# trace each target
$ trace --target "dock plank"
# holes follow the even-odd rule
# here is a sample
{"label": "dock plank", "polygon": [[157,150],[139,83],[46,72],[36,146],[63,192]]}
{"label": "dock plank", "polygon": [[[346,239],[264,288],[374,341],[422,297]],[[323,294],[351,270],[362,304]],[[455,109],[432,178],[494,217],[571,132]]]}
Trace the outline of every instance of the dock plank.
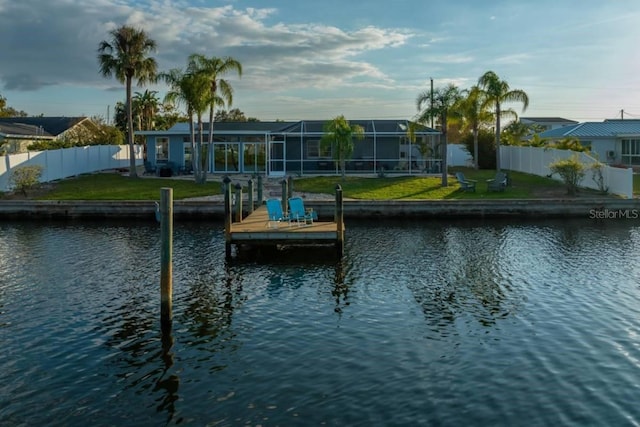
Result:
{"label": "dock plank", "polygon": [[261,206],[241,221],[231,223],[231,234],[230,238],[231,242],[251,241],[255,242],[259,241],[277,243],[288,243],[299,242],[312,243],[316,241],[319,243],[335,243],[337,240],[337,222],[327,222],[315,221],[311,224],[302,224],[283,222],[278,223],[268,221],[268,214],[265,206]]}

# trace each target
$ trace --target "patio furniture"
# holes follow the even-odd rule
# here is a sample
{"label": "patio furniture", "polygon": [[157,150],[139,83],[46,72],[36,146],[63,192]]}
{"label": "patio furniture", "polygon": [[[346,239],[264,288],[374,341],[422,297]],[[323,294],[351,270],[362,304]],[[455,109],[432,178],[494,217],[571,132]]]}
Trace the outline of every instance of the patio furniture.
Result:
{"label": "patio furniture", "polygon": [[[284,214],[282,209],[282,205],[280,199],[273,198],[266,200],[266,206],[268,214],[267,228],[278,228],[279,224],[286,221],[291,226],[291,221],[290,216]],[[272,225],[275,224],[275,227]]]}
{"label": "patio furniture", "polygon": [[494,178],[487,180],[487,191],[492,191],[501,192],[505,190],[507,185],[507,175],[503,172],[497,172]]}
{"label": "patio furniture", "polygon": [[474,192],[476,191],[476,187],[477,181],[475,180],[470,180],[465,178],[463,173],[458,171],[455,175],[459,183],[462,190],[466,192],[467,191]]}
{"label": "patio furniture", "polygon": [[288,199],[289,209],[289,216],[291,221],[296,221],[298,225],[312,224],[314,220],[317,220],[317,213],[311,209],[307,210],[305,209],[303,200],[299,197],[293,197]]}

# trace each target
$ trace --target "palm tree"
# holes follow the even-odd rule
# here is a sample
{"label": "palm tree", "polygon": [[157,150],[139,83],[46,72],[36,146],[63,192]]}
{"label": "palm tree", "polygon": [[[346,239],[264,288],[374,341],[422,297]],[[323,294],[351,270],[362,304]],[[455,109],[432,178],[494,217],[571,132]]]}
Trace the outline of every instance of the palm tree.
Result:
{"label": "palm tree", "polygon": [[[506,81],[500,79],[494,71],[488,71],[480,77],[478,81],[478,86],[483,90],[485,98],[483,105],[493,105],[496,123],[495,133],[496,147],[496,170],[501,171],[500,154],[500,120],[501,116],[505,111],[501,110],[501,104],[508,102],[523,102],[523,107],[522,111],[525,111],[528,106],[529,101],[528,96],[523,90],[517,89],[511,89],[509,85]],[[512,115],[514,110],[508,110]]]}
{"label": "palm tree", "polygon": [[224,108],[232,105],[233,97],[233,89],[230,83],[221,76],[231,71],[236,71],[241,78],[242,74],[242,65],[236,59],[229,57],[220,58],[214,57],[208,58],[201,54],[191,54],[188,59],[188,70],[193,73],[201,74],[208,81],[210,86],[208,103],[209,109],[209,122],[208,143],[211,148],[213,143],[214,114],[216,106],[220,106]]}
{"label": "palm tree", "polygon": [[136,178],[137,176],[135,161],[135,153],[133,131],[132,106],[132,82],[135,77],[138,86],[155,81],[157,77],[157,64],[154,58],[147,56],[157,48],[154,40],[150,39],[144,30],[124,25],[109,32],[112,40],[99,42],[98,57],[101,74],[105,77],[115,76],[120,82],[126,84],[127,134],[127,138],[130,150],[130,176]]}
{"label": "palm tree", "polygon": [[133,106],[137,107],[137,115],[140,131],[144,128],[147,130],[154,130],[154,119],[159,109],[160,101],[156,95],[159,92],[146,89],[144,92],[135,92],[132,101]]}
{"label": "palm tree", "polygon": [[320,146],[324,149],[331,147],[334,161],[338,162],[341,170],[343,181],[345,178],[345,171],[346,159],[351,157],[354,149],[353,138],[360,140],[364,138],[364,127],[357,125],[352,125],[345,119],[344,115],[340,115],[329,121],[324,124],[323,135],[320,141]]}
{"label": "palm tree", "polygon": [[[173,69],[168,72],[160,74],[160,78],[166,82],[170,87],[170,91],[166,94],[164,101],[169,104],[178,103],[182,103],[186,104],[188,119],[189,117],[190,139],[192,158],[192,164],[194,171],[194,179],[196,183],[203,183],[206,179],[202,177],[206,175],[206,170],[203,171],[203,163],[200,157],[202,149],[203,140],[202,127],[202,114],[207,109],[208,81],[198,74],[186,73],[179,69]],[[193,119],[196,114],[198,126],[199,138],[195,139],[195,132]]]}
{"label": "palm tree", "polygon": [[475,169],[479,169],[478,156],[478,133],[481,126],[482,125],[493,120],[493,115],[484,104],[484,92],[477,86],[472,86],[470,89],[465,91],[466,96],[462,98],[454,105],[453,109],[458,120],[460,120],[465,131],[471,131],[473,135],[473,143],[474,151],[473,156]]}
{"label": "palm tree", "polygon": [[442,141],[441,145],[442,165],[442,187],[448,186],[447,157],[447,136],[448,118],[453,106],[458,102],[461,97],[460,91],[454,84],[450,84],[445,87],[436,89],[435,91],[426,91],[418,95],[416,102],[417,108],[419,112],[417,119],[419,123],[426,124],[433,118],[437,119],[441,127],[441,135]]}

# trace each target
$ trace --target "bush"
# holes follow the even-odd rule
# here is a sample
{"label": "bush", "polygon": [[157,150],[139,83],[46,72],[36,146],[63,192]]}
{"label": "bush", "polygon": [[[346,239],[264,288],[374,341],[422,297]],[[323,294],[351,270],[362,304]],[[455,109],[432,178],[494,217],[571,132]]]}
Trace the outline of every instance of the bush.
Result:
{"label": "bush", "polygon": [[[480,169],[485,169],[496,170],[496,157],[495,136],[492,132],[482,129],[478,133],[478,164]],[[467,150],[473,158],[474,152],[474,145],[473,134],[469,133],[463,137],[462,142]]]}
{"label": "bush", "polygon": [[573,156],[569,158],[552,162],[549,166],[551,173],[560,175],[567,187],[567,191],[569,195],[575,195],[578,190],[578,186],[584,177],[586,172],[586,168],[584,164],[578,160],[577,156]]}
{"label": "bush", "polygon": [[43,171],[43,167],[39,165],[31,165],[17,168],[12,172],[10,180],[13,186],[15,191],[21,191],[26,197],[27,191],[39,184]]}

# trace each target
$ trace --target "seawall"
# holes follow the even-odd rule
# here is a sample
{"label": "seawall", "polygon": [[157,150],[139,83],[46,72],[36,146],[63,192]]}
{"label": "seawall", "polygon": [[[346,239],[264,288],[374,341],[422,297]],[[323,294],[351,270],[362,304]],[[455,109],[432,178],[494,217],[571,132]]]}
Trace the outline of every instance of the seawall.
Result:
{"label": "seawall", "polygon": [[[468,218],[549,217],[606,218],[612,215],[634,219],[640,219],[640,199],[590,198],[578,199],[525,199],[503,200],[422,200],[383,201],[349,200],[344,201],[344,217],[348,219],[369,218]],[[155,220],[155,203],[151,201],[20,201],[2,200],[0,204],[0,219],[121,219],[130,218]],[[181,220],[224,219],[224,205],[222,201],[180,200],[174,202],[174,219]],[[304,205],[317,211],[320,220],[332,220],[335,212],[335,202],[331,200],[307,200]]]}

